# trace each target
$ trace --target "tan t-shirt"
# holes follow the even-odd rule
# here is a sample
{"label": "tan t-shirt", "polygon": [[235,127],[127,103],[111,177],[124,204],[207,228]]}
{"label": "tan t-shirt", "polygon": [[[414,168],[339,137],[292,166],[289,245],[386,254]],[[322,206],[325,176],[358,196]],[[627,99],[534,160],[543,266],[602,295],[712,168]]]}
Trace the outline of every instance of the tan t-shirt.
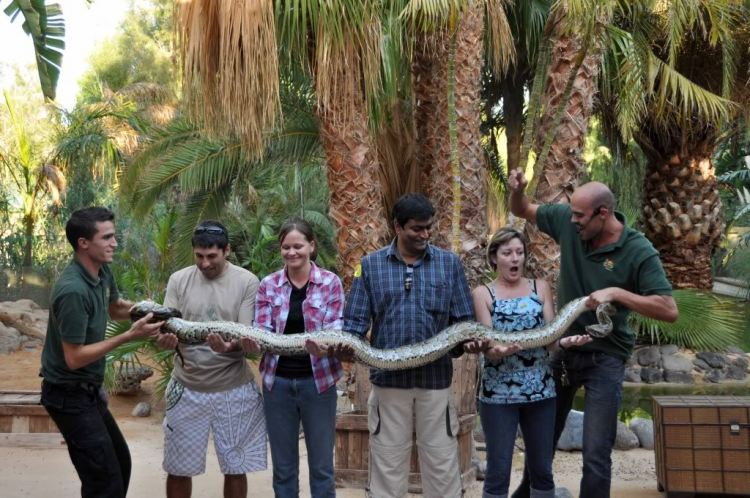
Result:
{"label": "tan t-shirt", "polygon": [[[227,269],[218,277],[212,280],[205,278],[196,265],[175,272],[169,279],[164,306],[179,308],[185,320],[198,322],[215,321],[228,321],[252,325],[255,314],[255,296],[259,287],[259,279],[249,271],[229,263]],[[250,382],[254,377],[242,351],[227,353],[215,353],[207,344],[191,345],[180,344],[179,348],[184,358],[184,367],[179,358],[175,355],[173,377],[187,388],[203,392],[217,392],[231,389]]]}

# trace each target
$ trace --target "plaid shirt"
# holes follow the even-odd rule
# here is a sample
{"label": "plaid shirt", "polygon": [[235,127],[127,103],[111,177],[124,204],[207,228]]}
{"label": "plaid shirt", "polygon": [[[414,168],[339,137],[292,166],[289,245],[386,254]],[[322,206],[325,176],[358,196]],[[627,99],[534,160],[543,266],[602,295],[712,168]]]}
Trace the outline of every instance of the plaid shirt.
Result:
{"label": "plaid shirt", "polygon": [[[406,291],[405,282],[408,267],[398,253],[395,238],[391,245],[365,257],[361,263],[361,269],[355,276],[346,304],[344,315],[344,330],[364,337],[371,324],[371,344],[377,348],[394,348],[427,340],[451,324],[474,319],[472,299],[461,263],[455,254],[429,245],[423,256],[413,264],[412,285],[410,290]],[[460,356],[463,352],[460,346],[438,360],[418,368],[396,371],[371,370],[371,383],[381,387],[443,389],[451,385],[453,368],[451,358]]]}
{"label": "plaid shirt", "polygon": [[[336,275],[318,267],[312,263],[306,298],[302,305],[305,327],[305,331],[313,331],[327,329],[342,329],[341,319],[344,300],[342,284]],[[256,310],[255,325],[283,335],[289,312],[292,287],[285,268],[263,278],[256,296]],[[324,392],[336,384],[342,375],[342,366],[337,358],[319,358],[311,355],[313,373],[318,393]],[[272,389],[275,379],[279,356],[264,353],[260,366],[263,384],[268,390]]]}

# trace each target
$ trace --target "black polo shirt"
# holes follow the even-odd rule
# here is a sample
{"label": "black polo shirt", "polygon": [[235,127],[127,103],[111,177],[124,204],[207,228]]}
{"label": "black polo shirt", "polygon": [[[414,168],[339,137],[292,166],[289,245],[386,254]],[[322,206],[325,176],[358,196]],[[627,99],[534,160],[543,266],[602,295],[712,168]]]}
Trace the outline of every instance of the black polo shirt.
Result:
{"label": "black polo shirt", "polygon": [[103,384],[105,369],[105,361],[104,357],[76,370],[69,369],[65,361],[62,344],[63,341],[74,344],[90,344],[104,341],[108,317],[109,304],[118,299],[118,290],[115,278],[108,265],[101,266],[98,277],[93,277],[75,256],[63,270],[52,291],[46,340],[42,354],[41,375],[50,383],[61,385],[73,385],[83,382],[99,385]]}
{"label": "black polo shirt", "polygon": [[[608,287],[618,287],[638,295],[672,295],[672,288],[666,277],[658,253],[649,240],[641,233],[629,227],[623,213],[616,212],[614,216],[625,225],[618,241],[591,251],[580,236],[571,220],[572,212],[570,204],[548,204],[539,206],[537,213],[537,224],[540,230],[552,237],[561,247],[560,275],[557,282],[558,307],[562,307],[571,301]],[[590,343],[574,348],[581,351],[603,352],[626,361],[633,349],[634,337],[628,325],[628,317],[630,310],[615,302],[617,313],[613,318],[614,332],[603,338],[596,338]],[[593,310],[581,315],[567,331],[566,335],[585,334],[585,326],[598,323]]]}

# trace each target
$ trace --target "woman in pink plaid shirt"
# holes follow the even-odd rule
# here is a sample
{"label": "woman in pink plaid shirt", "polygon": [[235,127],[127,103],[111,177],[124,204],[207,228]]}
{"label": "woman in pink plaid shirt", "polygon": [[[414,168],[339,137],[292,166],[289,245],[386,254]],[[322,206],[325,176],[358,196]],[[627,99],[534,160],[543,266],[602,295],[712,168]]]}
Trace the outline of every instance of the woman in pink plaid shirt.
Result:
{"label": "woman in pink plaid shirt", "polygon": [[[264,353],[260,367],[262,376],[266,418],[273,466],[273,486],[276,498],[299,497],[299,459],[298,442],[300,421],[303,428],[308,455],[311,494],[313,498],[335,497],[333,452],[337,395],[335,384],[342,376],[341,362],[332,356],[317,357],[312,354],[297,356],[281,356]],[[285,267],[263,279],[256,296],[256,325],[278,334],[293,334],[325,329],[341,329],[344,300],[342,284],[336,275],[315,265],[317,252],[314,233],[310,225],[304,220],[293,218],[281,227],[278,238]],[[319,354],[324,351],[320,345],[310,342],[307,346],[310,351]]]}

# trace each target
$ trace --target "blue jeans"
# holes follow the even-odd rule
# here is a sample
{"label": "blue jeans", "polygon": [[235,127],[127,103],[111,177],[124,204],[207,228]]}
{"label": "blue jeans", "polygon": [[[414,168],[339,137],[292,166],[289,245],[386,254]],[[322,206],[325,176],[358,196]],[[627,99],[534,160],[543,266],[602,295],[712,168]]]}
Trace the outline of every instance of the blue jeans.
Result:
{"label": "blue jeans", "polygon": [[[575,395],[580,387],[585,388],[583,434],[583,475],[581,480],[579,498],[606,498],[610,497],[611,475],[611,454],[616,437],[618,414],[622,397],[622,384],[626,362],[601,352],[561,351],[552,354],[551,364],[556,384],[557,400],[554,441],[555,450],[574,401]],[[527,468],[522,482],[512,498],[524,498],[530,496]],[[560,380],[563,370],[563,361],[569,381],[569,386],[563,386]]]}
{"label": "blue jeans", "polygon": [[131,459],[127,444],[100,391],[100,387],[94,386],[69,387],[61,386],[42,381],[41,402],[58,427],[66,443],[71,460],[81,481],[81,498],[124,498],[127,493],[131,472]]}
{"label": "blue jeans", "polygon": [[530,472],[531,488],[540,491],[554,491],[554,484],[552,472],[552,461],[553,457],[552,444],[554,432],[555,408],[555,400],[551,398],[536,402],[509,404],[493,404],[480,402],[479,411],[486,440],[487,454],[487,467],[484,484],[483,497],[488,498],[507,495],[509,487],[513,450],[518,426],[520,423],[526,452],[526,463]]}
{"label": "blue jeans", "polygon": [[299,425],[301,420],[307,449],[311,494],[311,498],[322,498],[335,497],[334,468],[333,456],[337,394],[335,386],[319,394],[313,377],[301,379],[291,379],[276,377],[272,390],[263,389],[265,413],[273,467],[273,487],[276,498],[295,498],[299,496]]}

